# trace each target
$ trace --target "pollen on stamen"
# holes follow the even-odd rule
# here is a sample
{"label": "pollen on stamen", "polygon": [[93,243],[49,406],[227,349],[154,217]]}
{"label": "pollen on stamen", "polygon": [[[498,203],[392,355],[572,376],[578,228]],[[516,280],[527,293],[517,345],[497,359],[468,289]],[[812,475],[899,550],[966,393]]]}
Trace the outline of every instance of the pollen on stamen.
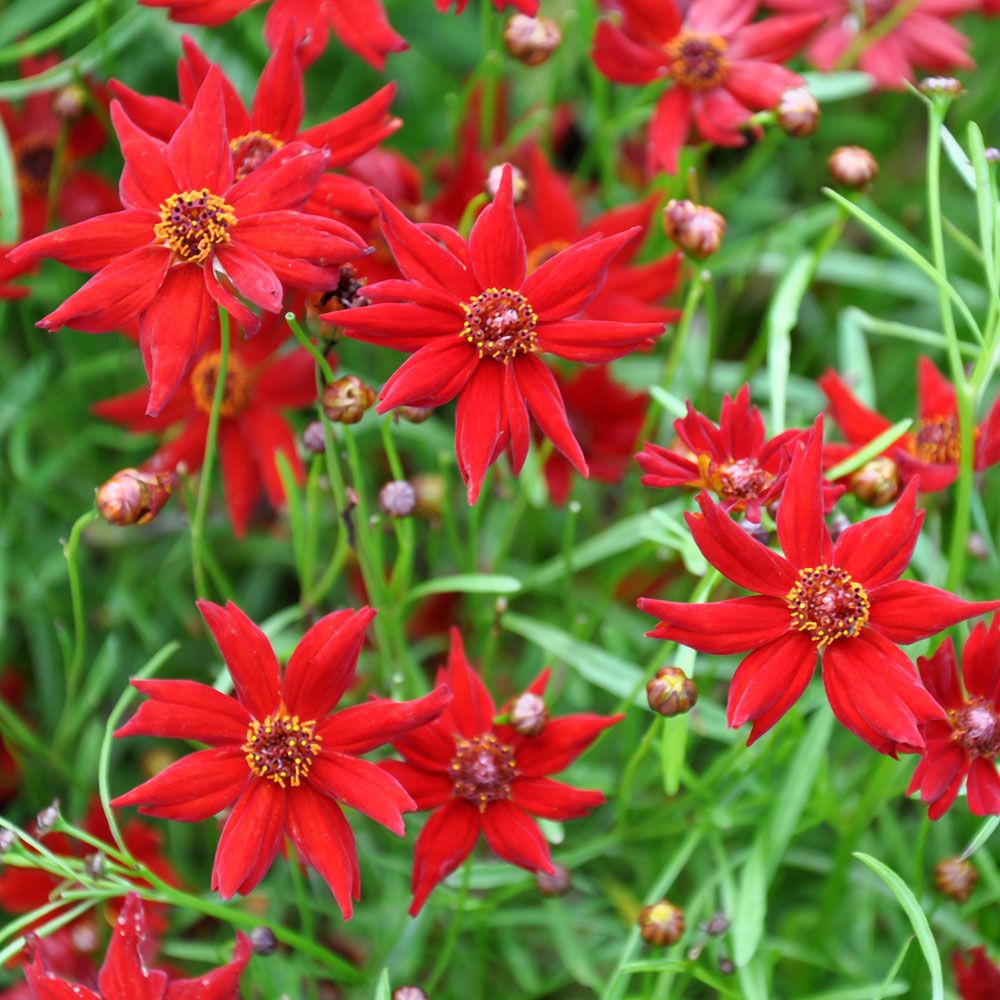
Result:
{"label": "pollen on stamen", "polygon": [[494,734],[485,734],[472,739],[456,739],[456,754],[450,763],[450,771],[456,794],[477,805],[482,813],[491,802],[509,798],[511,793],[511,783],[518,775],[512,746],[501,743]]}
{"label": "pollen on stamen", "polygon": [[916,457],[922,461],[935,464],[951,464],[960,461],[961,445],[958,422],[954,416],[939,416],[920,421],[916,432],[915,451]]}
{"label": "pollen on stamen", "polygon": [[271,134],[257,130],[253,130],[230,141],[230,150],[232,155],[235,179],[240,180],[261,167],[275,152],[283,147],[284,142]]}
{"label": "pollen on stamen", "polygon": [[296,788],[308,773],[315,757],[320,752],[321,738],[315,732],[316,720],[302,721],[298,716],[285,713],[276,713],[266,717],[263,721],[253,720],[248,728],[246,742],[242,747],[248,767],[255,775],[273,781],[283,788],[289,785]]}
{"label": "pollen on stamen", "polygon": [[729,63],[724,54],[727,48],[727,42],[718,35],[693,32],[683,32],[669,42],[665,47],[668,64],[667,70],[672,79],[680,86],[696,91],[707,90],[720,85],[728,75]]}
{"label": "pollen on stamen", "polygon": [[537,350],[536,333],[538,318],[526,297],[520,293],[508,288],[491,288],[461,304],[467,318],[459,335],[475,347],[480,358],[488,356],[507,365],[518,353],[530,353]]}
{"label": "pollen on stamen", "polygon": [[237,221],[232,207],[224,199],[206,189],[181,192],[169,196],[160,207],[160,222],[153,227],[156,240],[169,248],[185,262],[199,263],[205,260],[217,245],[230,242],[231,236],[229,230]]}
{"label": "pollen on stamen", "polygon": [[821,649],[839,639],[856,637],[869,619],[870,603],[867,591],[842,568],[821,565],[800,570],[798,580],[786,596],[786,604],[790,610],[792,628],[808,633]]}

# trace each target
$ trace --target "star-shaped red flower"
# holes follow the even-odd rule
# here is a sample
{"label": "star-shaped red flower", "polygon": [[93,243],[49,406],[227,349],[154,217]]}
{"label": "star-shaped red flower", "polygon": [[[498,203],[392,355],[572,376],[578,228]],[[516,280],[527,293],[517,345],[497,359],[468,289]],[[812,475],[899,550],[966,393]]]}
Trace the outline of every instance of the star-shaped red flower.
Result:
{"label": "star-shaped red flower", "polygon": [[[409,913],[417,914],[436,885],[454,871],[472,851],[481,832],[494,853],[508,862],[531,871],[553,872],[549,847],[532,816],[562,821],[584,816],[606,800],[600,791],[582,790],[547,777],[568,767],[604,730],[620,721],[624,716],[572,715],[548,720],[539,736],[519,736],[510,726],[495,722],[496,708],[491,695],[466,658],[459,632],[453,628],[448,663],[438,674],[438,684],[446,684],[454,696],[450,707],[437,719],[390,742],[405,760],[381,762],[380,766],[406,789],[420,810],[434,810],[416,842],[412,879],[413,899]],[[550,674],[546,669],[526,690],[541,697]]]}
{"label": "star-shaped red flower", "polygon": [[46,941],[35,939],[30,945],[34,952],[32,961],[25,970],[29,987],[37,1000],[234,1000],[238,995],[239,980],[252,954],[250,940],[239,932],[232,961],[227,965],[191,979],[169,979],[166,972],[146,967],[147,935],[145,915],[141,896],[129,892],[117,919],[105,959],[98,976],[98,992],[66,980],[49,970],[46,953]]}
{"label": "star-shaped red flower", "polygon": [[952,957],[952,964],[959,996],[963,1000],[996,1000],[1000,995],[1000,967],[991,960],[984,947],[977,947],[965,952],[953,952]]}
{"label": "star-shaped red flower", "polygon": [[595,234],[564,249],[529,274],[525,242],[513,209],[511,169],[506,165],[495,200],[479,214],[467,244],[454,229],[442,225],[416,226],[377,193],[384,235],[406,280],[386,280],[365,287],[364,295],[374,304],[324,315],[352,337],[412,353],[381,390],[379,413],[401,405],[437,407],[457,397],[456,452],[470,503],[476,502],[486,471],[509,446],[515,475],[524,464],[530,441],[529,412],[541,430],[582,475],[589,473],[581,449],[571,430],[556,380],[538,354],[545,351],[573,361],[603,362],[625,355],[663,332],[663,324],[575,318],[599,290],[611,259],[639,232],[636,228],[604,238]]}
{"label": "star-shaped red flower", "polygon": [[50,256],[78,269],[98,273],[37,325],[54,330],[65,324],[90,333],[118,329],[138,320],[140,344],[151,388],[148,413],[158,415],[190,369],[218,335],[218,306],[235,316],[248,335],[257,329],[259,319],[233,292],[267,312],[281,311],[285,285],[307,290],[324,289],[336,281],[334,267],[362,254],[365,244],[353,230],[338,222],[298,211],[316,187],[325,166],[326,153],[292,142],[278,151],[258,170],[236,181],[227,136],[221,77],[216,69],[210,71],[186,117],[167,145],[139,130],[115,101],[111,113],[126,162],[119,189],[126,210],[98,217],[30,240],[8,254],[15,262]]}
{"label": "star-shaped red flower", "polygon": [[685,515],[695,541],[706,559],[730,580],[756,595],[700,605],[641,598],[638,607],[662,620],[649,636],[676,641],[704,653],[727,654],[749,651],[730,683],[727,720],[734,728],[753,721],[749,744],[768,731],[803,693],[821,658],[824,683],[831,707],[840,722],[882,753],[916,752],[925,746],[920,725],[942,717],[941,707],[921,685],[911,662],[899,647],[929,637],[961,621],[1000,608],[1000,601],[968,602],[935,587],[898,577],[906,570],[923,521],[923,511],[915,511],[915,486],[912,482],[891,512],[850,526],[833,543],[823,516],[822,434],[819,420],[806,446],[798,445],[777,513],[777,533],[784,555],[778,554],[743,532],[705,492],[699,496],[701,515]]}
{"label": "star-shaped red flower", "polygon": [[908,795],[919,790],[922,799],[929,804],[928,813],[931,819],[938,819],[952,806],[965,780],[970,811],[976,815],[1000,815],[1000,775],[997,771],[997,758],[1000,753],[1000,619],[995,617],[989,630],[983,622],[976,625],[964,647],[960,680],[953,640],[949,636],[930,658],[919,657],[917,663],[924,684],[941,706],[946,717],[928,723],[922,728],[927,747],[908,788]]}
{"label": "star-shaped red flower", "polygon": [[404,832],[401,811],[414,808],[413,800],[393,778],[359,756],[436,718],[451,698],[443,686],[417,701],[366,703],[330,714],[353,680],[365,632],[376,611],[367,608],[330,613],[309,629],[293,653],[283,675],[266,635],[232,602],[223,607],[201,600],[199,607],[226,662],[234,683],[235,698],[193,680],[133,680],[134,687],[150,697],[115,736],[144,735],[199,741],[210,746],[185,757],[112,803],[116,806],[137,805],[148,815],[188,822],[202,821],[231,806],[221,834],[212,875],[212,886],[225,898],[250,892],[266,874],[287,835],[305,863],[314,868],[327,883],[347,920],[351,918],[352,899],[360,899],[360,879],[353,834],[339,803],[352,806],[401,836]]}
{"label": "star-shaped red flower", "polygon": [[644,85],[667,78],[673,82],[657,103],[649,129],[650,156],[654,167],[676,173],[679,151],[693,129],[706,141],[725,146],[738,146],[746,142],[741,130],[756,111],[775,107],[785,91],[804,84],[802,78],[779,64],[793,56],[823,19],[821,15],[807,13],[754,20],[760,0],[695,0],[689,6],[676,0],[616,0],[622,19],[620,27],[608,20],[599,21],[591,55],[601,72],[616,83]]}

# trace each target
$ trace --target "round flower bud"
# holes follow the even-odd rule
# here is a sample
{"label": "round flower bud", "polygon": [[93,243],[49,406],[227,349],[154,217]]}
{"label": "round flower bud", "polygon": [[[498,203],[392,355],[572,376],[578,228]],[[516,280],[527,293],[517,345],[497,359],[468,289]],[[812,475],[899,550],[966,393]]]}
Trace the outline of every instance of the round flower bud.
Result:
{"label": "round flower bud", "polygon": [[415,490],[417,498],[416,513],[425,518],[439,518],[442,513],[445,496],[445,479],[438,473],[426,473],[414,476],[411,480],[411,484]]}
{"label": "round flower bud", "polygon": [[87,101],[85,88],[79,84],[74,83],[61,88],[55,95],[52,101],[52,110],[59,118],[70,121],[79,117],[86,107]]}
{"label": "round flower bud", "polygon": [[379,506],[386,515],[393,518],[399,518],[406,517],[412,514],[417,504],[417,495],[412,485],[404,480],[396,480],[388,483],[383,486],[379,494]]}
{"label": "round flower bud", "polygon": [[571,877],[569,869],[560,863],[552,862],[555,870],[553,874],[537,871],[535,877],[537,888],[542,895],[549,896],[557,896],[565,894],[569,890],[571,883]]}
{"label": "round flower bud", "polygon": [[106,857],[102,852],[98,851],[88,855],[85,859],[85,870],[88,875],[93,878],[100,878],[105,873]]}
{"label": "round flower bud", "polygon": [[900,493],[900,483],[896,461],[886,456],[880,456],[872,459],[851,475],[849,483],[849,490],[869,507],[878,507],[886,505],[894,501]]}
{"label": "round flower bud", "polygon": [[268,956],[272,954],[277,950],[278,944],[277,938],[269,927],[263,926],[257,926],[251,931],[249,937],[252,948],[254,954],[261,956]]}
{"label": "round flower bud", "polygon": [[667,666],[658,670],[653,678],[646,685],[648,703],[651,709],[665,717],[671,717],[688,712],[697,702],[697,690],[695,682],[677,667]]}
{"label": "round flower bud", "polygon": [[720,972],[725,975],[731,975],[735,974],[736,968],[734,963],[730,958],[723,956],[718,959],[718,967]]}
{"label": "round flower bud", "polygon": [[986,538],[980,532],[971,532],[968,537],[966,543],[966,551],[977,560],[986,560],[989,556],[989,549]]}
{"label": "round flower bud", "polygon": [[395,418],[404,420],[410,423],[417,424],[421,423],[428,419],[433,412],[433,408],[409,406],[399,406],[392,411]]}
{"label": "round flower bud", "polygon": [[717,937],[723,935],[728,929],[730,925],[730,920],[724,913],[716,912],[711,919],[702,926],[706,934],[713,937]]}
{"label": "round flower bud", "polygon": [[40,811],[36,817],[36,835],[41,836],[48,832],[55,826],[59,819],[60,813],[59,811],[60,805],[59,799],[55,799],[51,804]]}
{"label": "round flower bud", "polygon": [[128,468],[118,472],[97,490],[96,499],[98,511],[107,522],[120,526],[141,525],[149,522],[156,516],[169,499],[174,483],[173,473],[149,472]]}
{"label": "round flower bud", "polygon": [[922,79],[918,85],[918,89],[927,96],[937,96],[958,97],[965,92],[961,83],[953,77],[936,76]]}
{"label": "round flower bud", "polygon": [[508,713],[508,723],[515,732],[524,737],[536,737],[544,730],[549,718],[549,713],[543,697],[531,692],[523,692],[512,703]]}
{"label": "round flower bud", "polygon": [[326,445],[324,428],[321,421],[311,421],[302,433],[302,444],[306,451],[312,454],[322,454],[325,450]]}
{"label": "round flower bud", "polygon": [[558,24],[551,19],[543,17],[533,17],[523,14],[515,14],[507,20],[502,34],[507,53],[527,66],[535,66],[544,63],[562,42],[562,35]]}
{"label": "round flower bud", "polygon": [[685,922],[683,910],[666,900],[662,900],[641,909],[638,922],[642,939],[648,944],[659,946],[671,945],[679,941],[684,932]]}
{"label": "round flower bud", "polygon": [[511,164],[502,163],[490,168],[485,187],[487,193],[491,199],[495,198],[498,192],[503,173],[503,169],[506,165],[511,167],[512,194],[514,203],[518,204],[523,200],[527,192],[527,182],[523,173],[518,167]]}
{"label": "round flower bud", "polygon": [[935,885],[941,893],[957,902],[962,903],[968,900],[975,888],[979,879],[979,873],[969,860],[958,857],[941,860],[935,867]]}
{"label": "round flower bud", "polygon": [[698,258],[705,258],[712,255],[719,249],[726,230],[726,220],[716,211],[706,206],[698,205],[688,200],[671,199],[663,210],[663,222],[666,235],[686,253]]}
{"label": "round flower bud", "polygon": [[376,391],[355,375],[346,375],[329,384],[324,388],[321,400],[321,404],[326,415],[331,421],[346,424],[354,424],[360,421],[366,411],[376,402]]}
{"label": "round flower bud", "polygon": [[816,99],[806,87],[796,87],[784,92],[776,108],[778,124],[787,135],[801,139],[812,135],[817,129],[820,117],[820,108]]}
{"label": "round flower bud", "polygon": [[13,830],[3,828],[0,832],[0,855],[4,854],[13,847],[17,840],[17,836]]}
{"label": "round flower bud", "polygon": [[865,148],[858,146],[841,146],[834,150],[828,160],[828,171],[836,183],[853,190],[857,190],[869,187],[877,177],[879,172],[878,164],[873,154]]}
{"label": "round flower bud", "polygon": [[398,988],[392,992],[392,1000],[429,1000],[428,994],[421,988],[413,985]]}
{"label": "round flower bud", "polygon": [[994,164],[1000,161],[1000,150],[996,147],[987,147],[984,152],[987,163]]}

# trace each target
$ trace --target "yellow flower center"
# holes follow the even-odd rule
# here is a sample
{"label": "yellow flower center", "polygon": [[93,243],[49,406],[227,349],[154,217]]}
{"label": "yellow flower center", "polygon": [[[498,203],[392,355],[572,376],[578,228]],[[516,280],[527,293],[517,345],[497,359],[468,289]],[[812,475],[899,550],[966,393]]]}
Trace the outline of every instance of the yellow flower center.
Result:
{"label": "yellow flower center", "polygon": [[940,416],[919,421],[916,435],[915,456],[923,462],[938,464],[949,464],[958,462],[960,458],[961,446],[958,422],[953,416]]}
{"label": "yellow flower center", "polygon": [[[250,394],[250,379],[246,367],[231,353],[228,360],[220,414],[224,418],[234,418],[247,404]],[[218,379],[221,357],[218,351],[203,356],[192,371],[190,378],[190,383],[196,406],[205,413],[211,412]]]}
{"label": "yellow flower center", "polygon": [[236,181],[240,180],[260,167],[269,159],[272,154],[284,145],[283,141],[268,133],[255,130],[231,140],[230,145]]}
{"label": "yellow flower center", "polygon": [[866,590],[843,569],[824,565],[799,570],[799,579],[785,597],[791,615],[792,627],[800,631],[808,632],[821,649],[839,639],[856,637],[869,618],[870,604]]}
{"label": "yellow flower center", "polygon": [[263,721],[253,720],[248,728],[246,742],[242,747],[248,767],[255,775],[275,782],[283,789],[287,783],[296,788],[308,773],[309,769],[320,750],[321,739],[315,732],[316,721],[301,721],[298,716],[291,716],[283,711],[266,717]]}
{"label": "yellow flower center", "polygon": [[169,247],[182,260],[193,263],[200,263],[208,257],[216,245],[229,242],[231,238],[229,229],[237,220],[232,208],[223,198],[212,193],[207,189],[172,194],[160,207],[160,222],[153,227],[157,241]]}
{"label": "yellow flower center", "polygon": [[727,42],[718,35],[693,32],[683,32],[670,41],[665,47],[669,75],[678,85],[694,91],[708,90],[722,84],[728,72],[729,64],[724,54],[727,48]]}
{"label": "yellow flower center", "polygon": [[536,329],[538,318],[525,296],[518,292],[507,288],[491,288],[461,304],[467,318],[459,335],[477,349],[480,358],[487,356],[506,364],[519,353],[529,353],[536,350]]}
{"label": "yellow flower center", "polygon": [[567,241],[555,239],[541,243],[528,252],[527,259],[527,267],[528,273],[532,273],[563,250],[570,245]]}

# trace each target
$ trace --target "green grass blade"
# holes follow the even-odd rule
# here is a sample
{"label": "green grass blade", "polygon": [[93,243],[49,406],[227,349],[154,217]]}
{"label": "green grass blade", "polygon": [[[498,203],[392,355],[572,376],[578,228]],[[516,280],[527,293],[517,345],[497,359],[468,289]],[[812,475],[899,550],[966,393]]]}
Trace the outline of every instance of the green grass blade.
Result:
{"label": "green grass blade", "polygon": [[432,579],[411,589],[407,595],[407,601],[413,601],[433,594],[450,593],[499,594],[503,595],[518,593],[522,588],[521,581],[512,576],[499,574],[456,574]]}

